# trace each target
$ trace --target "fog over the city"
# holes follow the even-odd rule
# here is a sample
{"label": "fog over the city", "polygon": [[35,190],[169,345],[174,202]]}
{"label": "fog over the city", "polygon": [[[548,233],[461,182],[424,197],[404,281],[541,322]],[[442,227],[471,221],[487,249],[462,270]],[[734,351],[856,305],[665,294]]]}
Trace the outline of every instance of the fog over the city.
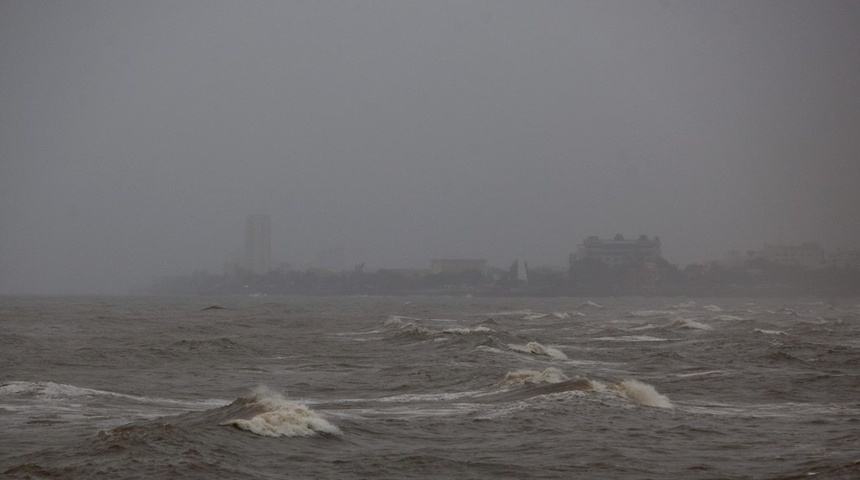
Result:
{"label": "fog over the city", "polygon": [[342,249],[345,268],[428,267],[431,258],[484,258],[500,268],[523,256],[533,265],[566,266],[568,255],[586,235],[660,235],[665,259],[680,265],[720,258],[730,249],[760,249],[763,243],[819,242],[826,247],[860,247],[860,1],[403,1],[73,1],[6,0],[0,3],[0,293],[123,293],[158,277],[205,269],[214,273],[241,254],[245,216],[266,213],[272,218],[272,259],[302,268],[313,265],[320,252]]}

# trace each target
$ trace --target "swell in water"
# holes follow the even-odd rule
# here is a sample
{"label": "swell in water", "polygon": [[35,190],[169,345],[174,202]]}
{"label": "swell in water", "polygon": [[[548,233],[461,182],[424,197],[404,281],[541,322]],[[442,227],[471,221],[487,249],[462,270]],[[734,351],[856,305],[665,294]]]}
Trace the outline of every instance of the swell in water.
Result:
{"label": "swell in water", "polygon": [[[341,431],[331,423],[303,404],[287,400],[282,396],[266,389],[256,391],[253,397],[237,399],[233,404],[243,407],[236,413],[238,417],[225,421],[220,424],[231,426],[263,436],[274,437],[287,437],[323,435],[340,435]],[[249,418],[241,418],[250,414],[254,414]]]}
{"label": "swell in water", "polygon": [[[860,414],[860,307],[857,303],[707,299],[684,300],[638,299],[537,299],[377,298],[271,299],[222,298],[216,299],[78,301],[74,304],[21,299],[0,318],[0,473],[11,478],[587,478],[767,479],[860,477],[856,436]],[[212,304],[225,305],[227,310],[199,311]]]}

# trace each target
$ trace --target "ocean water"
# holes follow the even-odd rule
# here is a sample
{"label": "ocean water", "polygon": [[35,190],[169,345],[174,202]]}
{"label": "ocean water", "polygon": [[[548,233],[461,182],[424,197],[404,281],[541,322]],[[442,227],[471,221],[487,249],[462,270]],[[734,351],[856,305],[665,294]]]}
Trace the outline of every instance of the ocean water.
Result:
{"label": "ocean water", "polygon": [[355,478],[855,479],[860,478],[860,301],[623,298],[581,299],[375,297],[351,298],[235,297],[213,298],[86,298],[0,297],[0,475],[10,478],[198,478],[202,479]]}

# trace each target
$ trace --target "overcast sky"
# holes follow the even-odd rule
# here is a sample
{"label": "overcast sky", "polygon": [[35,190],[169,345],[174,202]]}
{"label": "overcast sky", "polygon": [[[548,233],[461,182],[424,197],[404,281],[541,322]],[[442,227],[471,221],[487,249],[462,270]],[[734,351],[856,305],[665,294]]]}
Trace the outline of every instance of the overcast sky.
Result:
{"label": "overcast sky", "polygon": [[756,249],[767,243],[821,242],[822,246],[860,248],[860,1],[409,1],[68,1],[4,0],[0,4],[0,293],[122,293],[160,276],[206,269],[214,273],[241,253],[245,215],[263,213],[272,216],[272,259],[303,266],[314,262],[318,250],[342,248],[347,269],[362,261],[369,267],[428,267],[431,258],[484,258],[502,268],[525,256],[531,265],[565,266],[569,252],[587,235],[660,235],[665,258],[680,265],[724,256],[728,249]]}

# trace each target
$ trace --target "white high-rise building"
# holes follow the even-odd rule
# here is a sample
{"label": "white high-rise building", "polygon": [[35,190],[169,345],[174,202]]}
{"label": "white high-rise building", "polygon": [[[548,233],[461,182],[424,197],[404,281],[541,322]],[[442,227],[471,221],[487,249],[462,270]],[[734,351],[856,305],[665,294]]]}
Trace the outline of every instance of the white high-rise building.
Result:
{"label": "white high-rise building", "polygon": [[254,274],[263,275],[268,273],[270,269],[271,259],[271,252],[270,235],[271,221],[269,215],[248,215],[245,224],[245,267],[247,271]]}
{"label": "white high-rise building", "polygon": [[611,267],[646,261],[650,261],[662,257],[660,237],[655,236],[653,240],[644,235],[640,235],[636,240],[625,239],[620,233],[611,239],[606,239],[595,236],[588,236],[578,247],[578,252],[575,256],[571,255],[571,261],[591,259],[596,259]]}

